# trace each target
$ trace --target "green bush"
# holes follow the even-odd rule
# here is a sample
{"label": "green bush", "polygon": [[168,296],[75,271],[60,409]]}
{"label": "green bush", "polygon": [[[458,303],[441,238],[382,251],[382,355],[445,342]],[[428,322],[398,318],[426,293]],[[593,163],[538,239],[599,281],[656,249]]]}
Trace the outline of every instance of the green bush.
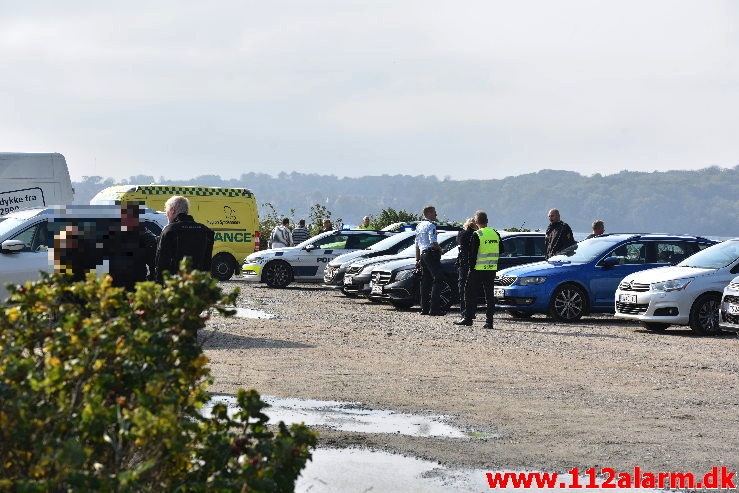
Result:
{"label": "green bush", "polygon": [[206,389],[212,381],[206,358],[196,337],[212,310],[228,314],[227,305],[233,305],[237,292],[224,296],[207,273],[183,271],[165,280],[164,286],[148,282],[138,284],[133,294],[111,286],[110,276],[73,283],[61,273],[12,289],[0,320],[0,491],[291,491],[316,442],[316,435],[301,424],[288,428],[280,422],[275,432],[268,429],[264,403],[256,391],[238,391],[239,412],[229,417],[223,404],[214,406],[211,417],[203,417],[199,410],[209,399]]}

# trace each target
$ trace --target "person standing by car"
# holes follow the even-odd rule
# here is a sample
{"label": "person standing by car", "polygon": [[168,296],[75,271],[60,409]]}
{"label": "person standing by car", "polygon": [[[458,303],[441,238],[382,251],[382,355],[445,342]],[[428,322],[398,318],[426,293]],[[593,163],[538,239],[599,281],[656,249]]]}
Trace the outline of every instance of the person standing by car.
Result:
{"label": "person standing by car", "polygon": [[305,219],[299,219],[298,226],[293,229],[292,234],[293,244],[297,245],[310,238],[311,236],[309,230],[305,226]]}
{"label": "person standing by car", "polygon": [[585,238],[585,239],[589,239],[602,234],[605,232],[604,221],[599,219],[592,222],[592,233]]}
{"label": "person standing by car", "polygon": [[556,209],[551,209],[548,213],[548,217],[550,222],[545,233],[546,239],[546,258],[548,259],[560,251],[569,246],[576,243],[571,229],[569,225],[560,219],[560,212]]}
{"label": "person standing by car", "polygon": [[477,306],[480,287],[484,291],[486,306],[486,322],[482,328],[487,329],[493,329],[493,317],[495,306],[495,300],[493,295],[495,278],[498,266],[499,257],[502,252],[502,244],[499,233],[488,226],[488,217],[485,211],[476,211],[475,216],[475,222],[479,229],[472,234],[469,245],[469,271],[465,289],[465,315],[453,324],[471,326]]}
{"label": "person standing by car", "polygon": [[470,218],[465,221],[462,231],[457,234],[458,255],[456,264],[458,269],[458,288],[460,303],[460,313],[463,318],[465,315],[465,301],[464,296],[469,269],[469,253],[470,241],[473,234],[478,229],[474,218]]}
{"label": "person standing by car", "polygon": [[420,291],[421,311],[422,315],[438,316],[443,314],[440,309],[440,302],[443,273],[441,267],[441,256],[442,250],[437,240],[437,231],[435,222],[437,217],[435,207],[429,205],[423,208],[424,221],[417,225],[415,242],[416,250],[416,265],[422,267],[422,274]]}
{"label": "person standing by car", "polygon": [[331,222],[330,219],[324,219],[322,223],[322,227],[319,233],[323,233],[326,232],[334,230]]}
{"label": "person standing by car", "polygon": [[120,226],[109,233],[107,240],[107,252],[110,256],[109,272],[113,280],[113,286],[122,287],[129,291],[133,291],[137,282],[153,280],[155,272],[155,263],[157,248],[157,237],[145,228],[140,226],[140,205],[136,203],[122,203],[121,208],[121,219]]}
{"label": "person standing by car", "polygon": [[172,196],[165,204],[165,210],[169,223],[162,231],[156,255],[156,280],[161,283],[165,271],[173,274],[178,272],[180,261],[185,257],[190,257],[192,261],[192,269],[204,271],[210,271],[212,253],[214,242],[214,232],[205,225],[195,222],[193,217],[189,215],[189,202],[187,198],[182,196]]}
{"label": "person standing by car", "polygon": [[358,227],[358,229],[363,230],[367,230],[371,229],[370,226],[370,217],[368,216],[364,216],[362,220],[362,221]]}
{"label": "person standing by car", "polygon": [[284,217],[281,224],[275,227],[270,237],[270,248],[283,248],[293,246],[293,240],[291,232],[289,228],[289,219]]}

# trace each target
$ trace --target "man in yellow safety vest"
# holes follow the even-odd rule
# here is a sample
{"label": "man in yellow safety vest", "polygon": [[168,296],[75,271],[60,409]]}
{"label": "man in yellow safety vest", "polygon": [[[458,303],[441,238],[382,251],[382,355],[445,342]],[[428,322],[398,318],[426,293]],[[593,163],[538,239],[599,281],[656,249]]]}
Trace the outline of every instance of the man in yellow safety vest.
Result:
{"label": "man in yellow safety vest", "polygon": [[498,268],[498,261],[503,249],[499,233],[488,226],[488,217],[485,211],[477,211],[474,216],[478,229],[470,239],[468,255],[470,269],[465,287],[465,312],[462,318],[453,324],[471,326],[476,308],[480,287],[484,290],[486,305],[486,322],[483,328],[488,329],[493,329],[493,315],[495,307],[495,300],[493,295],[495,275]]}

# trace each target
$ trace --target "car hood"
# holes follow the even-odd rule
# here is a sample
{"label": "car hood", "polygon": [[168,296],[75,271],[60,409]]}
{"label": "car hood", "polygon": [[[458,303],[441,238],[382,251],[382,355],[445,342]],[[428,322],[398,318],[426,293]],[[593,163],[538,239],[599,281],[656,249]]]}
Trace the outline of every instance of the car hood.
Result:
{"label": "car hood", "polygon": [[283,248],[278,248],[263,250],[250,254],[245,260],[250,261],[260,258],[271,257],[278,253],[286,253],[294,251],[298,251],[302,249],[298,247],[285,247]]}
{"label": "car hood", "polygon": [[331,261],[329,265],[333,267],[338,267],[344,264],[352,263],[358,259],[366,258],[374,252],[365,249],[346,253],[338,256]]}
{"label": "car hood", "polygon": [[391,271],[402,270],[415,267],[415,257],[407,257],[402,259],[390,261],[383,265],[382,264],[381,271]]}
{"label": "car hood", "polygon": [[718,271],[714,269],[674,266],[658,267],[638,272],[625,277],[623,281],[633,281],[638,283],[647,284],[691,277],[699,277],[716,274]]}
{"label": "car hood", "polygon": [[364,266],[383,263],[395,261],[403,259],[412,258],[406,255],[395,254],[393,255],[385,255],[367,258],[362,259],[352,263],[351,265],[360,266]]}
{"label": "car hood", "polygon": [[508,276],[522,277],[533,276],[549,276],[557,274],[563,274],[574,271],[579,270],[584,264],[579,263],[575,264],[544,261],[512,267],[498,271],[497,277]]}

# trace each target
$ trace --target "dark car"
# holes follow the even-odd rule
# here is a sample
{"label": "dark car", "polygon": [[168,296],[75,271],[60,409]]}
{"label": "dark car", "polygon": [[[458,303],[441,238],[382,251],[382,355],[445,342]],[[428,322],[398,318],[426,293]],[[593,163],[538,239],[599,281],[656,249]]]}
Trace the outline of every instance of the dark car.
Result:
{"label": "dark car", "polygon": [[514,316],[527,317],[535,313],[548,314],[557,321],[573,321],[588,313],[614,312],[614,296],[620,281],[629,274],[648,269],[675,264],[677,260],[666,259],[661,253],[672,253],[674,258],[684,258],[717,242],[708,239],[686,235],[642,234],[604,234],[572,245],[545,261],[499,271],[495,283],[496,307],[506,309]]}
{"label": "dark car", "polygon": [[[395,255],[382,256],[364,259],[353,262],[348,266],[343,280],[344,284],[342,290],[347,296],[365,295],[369,295],[372,271],[387,263],[400,260],[409,259],[415,259],[415,245],[413,243],[404,250]],[[442,249],[443,253],[455,248],[457,232],[452,231],[450,232],[440,231],[438,235],[438,241]]]}
{"label": "dark car", "polygon": [[[387,300],[397,308],[408,308],[419,302],[420,282],[420,276],[416,271],[415,260],[392,262],[374,270],[370,290],[371,297]],[[499,269],[540,261],[544,259],[545,245],[545,238],[543,233],[537,232],[511,232],[499,231],[503,245],[503,252],[499,260]],[[457,278],[458,280],[457,262],[458,248],[455,248],[442,256],[441,264],[445,279],[442,289],[442,310],[446,310],[458,300]]]}

